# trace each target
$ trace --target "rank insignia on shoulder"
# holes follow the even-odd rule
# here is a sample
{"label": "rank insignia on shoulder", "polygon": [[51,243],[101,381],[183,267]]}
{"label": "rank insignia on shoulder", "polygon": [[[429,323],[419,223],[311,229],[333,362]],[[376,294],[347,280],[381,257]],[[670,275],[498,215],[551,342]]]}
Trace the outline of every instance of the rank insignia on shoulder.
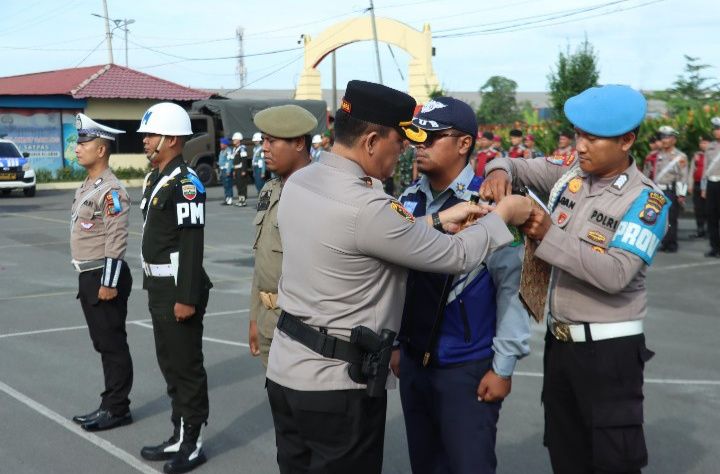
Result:
{"label": "rank insignia on shoulder", "polygon": [[628,175],[623,173],[623,174],[619,175],[613,183],[612,186],[615,189],[619,191],[624,187],[628,180]]}
{"label": "rank insignia on shoulder", "polygon": [[563,166],[564,162],[564,158],[561,156],[548,156],[545,158],[547,162],[557,166]]}
{"label": "rank insignia on shoulder", "polygon": [[463,192],[465,189],[465,184],[461,183],[457,183],[456,186],[456,191],[459,192]]}
{"label": "rank insignia on shoulder", "polygon": [[568,190],[573,193],[577,193],[580,189],[581,188],[583,183],[582,178],[578,177],[574,177],[569,183],[568,186]]}
{"label": "rank insignia on shoulder", "polygon": [[364,177],[360,177],[359,179],[364,182],[366,186],[371,187],[372,185],[372,178],[368,177],[370,176],[366,176]]}
{"label": "rank insignia on shoulder", "polygon": [[594,246],[593,245],[592,250],[598,253],[604,254],[606,253],[606,249],[600,246]]}
{"label": "rank insignia on shoulder", "polygon": [[573,153],[569,155],[564,156],[563,162],[564,166],[571,166],[574,162],[576,158],[576,155]]}
{"label": "rank insignia on shoulder", "polygon": [[391,201],[390,204],[392,209],[402,217],[409,221],[409,222],[414,223],[415,221],[413,214],[408,211],[403,205],[396,201]]}

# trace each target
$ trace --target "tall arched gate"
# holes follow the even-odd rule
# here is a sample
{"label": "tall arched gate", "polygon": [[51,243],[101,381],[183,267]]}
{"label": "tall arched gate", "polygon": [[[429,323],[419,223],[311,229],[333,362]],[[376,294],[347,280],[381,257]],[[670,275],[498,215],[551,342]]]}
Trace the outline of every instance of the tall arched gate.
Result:
{"label": "tall arched gate", "polygon": [[[376,23],[378,41],[389,43],[403,49],[412,56],[408,69],[408,93],[420,103],[427,102],[430,93],[439,89],[439,83],[432,67],[432,38],[429,25],[425,24],[422,31],[416,30],[396,20],[378,17]],[[341,47],[354,42],[373,40],[372,26],[370,17],[358,17],[334,25],[326,29],[315,38],[304,36],[304,69],[299,80],[295,95],[295,99],[322,99],[320,72],[315,68],[328,54]]]}

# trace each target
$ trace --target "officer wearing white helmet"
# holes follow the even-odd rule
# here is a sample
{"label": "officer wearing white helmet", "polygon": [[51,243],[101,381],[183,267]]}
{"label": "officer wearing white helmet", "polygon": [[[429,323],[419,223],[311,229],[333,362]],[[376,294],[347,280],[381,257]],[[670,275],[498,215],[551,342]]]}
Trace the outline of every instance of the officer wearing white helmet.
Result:
{"label": "officer wearing white helmet", "polygon": [[235,132],[231,138],[233,146],[230,153],[233,163],[235,183],[238,193],[238,200],[236,206],[241,207],[245,207],[247,198],[247,188],[252,176],[251,163],[248,157],[246,147],[242,144],[243,136],[241,132]]}
{"label": "officer wearing white helmet", "polygon": [[173,434],[167,441],[155,446],[145,446],[140,453],[145,460],[168,460],[164,466],[164,473],[188,472],[206,461],[202,448],[200,431],[208,416],[207,378],[202,353],[203,318],[212,285],[202,265],[203,254],[206,192],[195,172],[187,166],[181,154],[185,137],[192,134],[189,116],[185,110],[173,103],[160,103],[149,108],[142,118],[138,132],[143,134],[144,150],[154,170],[146,176],[140,205],[144,218],[142,242],[142,255],[144,275],[143,286],[148,292],[149,306],[153,324],[157,357],[172,404]]}
{"label": "officer wearing white helmet", "polygon": [[263,140],[261,132],[254,132],[252,139],[253,145],[252,166],[254,183],[259,194],[265,184],[265,175],[267,171],[262,149],[262,144]]}
{"label": "officer wearing white helmet", "polygon": [[323,151],[321,146],[322,142],[322,138],[318,133],[312,137],[311,153],[311,157],[313,161],[317,161],[319,158],[321,152]]}

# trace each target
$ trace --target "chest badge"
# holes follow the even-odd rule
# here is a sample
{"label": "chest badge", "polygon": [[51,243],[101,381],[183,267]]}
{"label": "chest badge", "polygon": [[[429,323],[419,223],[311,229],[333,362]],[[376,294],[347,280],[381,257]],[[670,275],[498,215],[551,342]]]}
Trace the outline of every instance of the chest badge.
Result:
{"label": "chest badge", "polygon": [[90,222],[80,222],[81,227],[85,230],[87,230],[91,229],[94,225],[94,223]]}
{"label": "chest badge", "polygon": [[592,230],[587,233],[587,238],[597,243],[602,243],[606,242],[607,239],[605,235],[597,231]]}
{"label": "chest badge", "polygon": [[567,213],[563,212],[560,212],[557,218],[557,223],[558,225],[562,225],[567,221],[568,217],[569,217]]}
{"label": "chest badge", "polygon": [[577,193],[581,188],[583,183],[582,178],[578,177],[576,177],[569,182],[568,186],[568,190],[573,193]]}

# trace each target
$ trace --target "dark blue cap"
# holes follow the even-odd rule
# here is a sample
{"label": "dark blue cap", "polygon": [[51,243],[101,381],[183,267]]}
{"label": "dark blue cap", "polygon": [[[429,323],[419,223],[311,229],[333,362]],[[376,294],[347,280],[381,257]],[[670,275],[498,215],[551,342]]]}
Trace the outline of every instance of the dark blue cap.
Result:
{"label": "dark blue cap", "polygon": [[229,145],[230,145],[230,140],[224,137],[223,137],[221,138],[220,139],[220,144]]}
{"label": "dark blue cap", "polygon": [[468,134],[475,138],[478,126],[475,113],[471,107],[466,103],[460,100],[450,97],[441,97],[431,100],[424,104],[417,116],[413,120],[413,124],[417,127],[424,130],[431,131],[442,130],[451,128]]}
{"label": "dark blue cap", "polygon": [[646,115],[647,105],[645,97],[638,91],[624,85],[606,85],[587,89],[581,93],[567,100],[564,105],[564,111],[567,118],[574,126],[589,134],[601,137],[617,137],[635,129],[640,125]]}

